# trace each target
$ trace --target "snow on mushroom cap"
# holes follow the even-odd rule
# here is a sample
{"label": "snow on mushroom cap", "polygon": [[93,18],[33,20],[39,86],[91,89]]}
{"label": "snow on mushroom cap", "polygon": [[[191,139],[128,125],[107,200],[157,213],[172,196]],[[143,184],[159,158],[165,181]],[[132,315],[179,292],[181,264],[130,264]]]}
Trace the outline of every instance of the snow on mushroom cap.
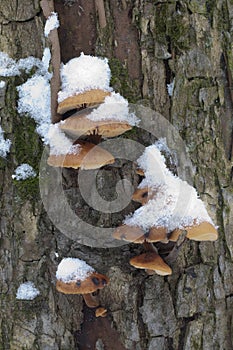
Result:
{"label": "snow on mushroom cap", "polygon": [[138,187],[143,188],[147,186],[152,189],[157,188],[158,190],[155,196],[146,204],[138,209],[130,216],[126,217],[124,224],[132,226],[138,226],[144,230],[147,230],[153,226],[160,227],[158,226],[166,227],[168,232],[173,230],[176,228],[183,228],[186,226],[191,226],[205,221],[211,223],[212,221],[208,214],[203,202],[198,197],[196,190],[186,182],[175,176],[166,168],[165,159],[155,145],[153,145],[146,148],[143,154],[138,160],[138,164],[145,172],[145,177]]}
{"label": "snow on mushroom cap", "polygon": [[79,57],[71,59],[70,61],[61,67],[61,72],[62,90],[58,94],[58,101],[59,103],[68,97],[88,90],[95,89],[100,89],[109,91],[113,90],[109,87],[111,74],[107,58],[104,59],[88,55],[84,55],[82,52]]}
{"label": "snow on mushroom cap", "polygon": [[87,118],[93,121],[99,121],[111,119],[118,121],[127,122],[131,125],[136,125],[139,123],[139,119],[133,113],[129,113],[128,102],[127,100],[118,93],[113,92],[110,96],[106,96],[103,104],[102,104],[96,109],[88,115],[87,114]]}
{"label": "snow on mushroom cap", "polygon": [[47,135],[47,142],[50,146],[50,154],[53,155],[57,155],[74,154],[78,154],[79,148],[81,147],[77,144],[73,145],[72,141],[68,138],[66,136],[60,129],[57,124],[51,124]]}
{"label": "snow on mushroom cap", "polygon": [[66,283],[71,282],[77,280],[83,281],[84,280],[91,274],[95,271],[95,270],[84,261],[80,259],[76,258],[64,258],[62,260],[58,266],[56,274],[56,278]]}

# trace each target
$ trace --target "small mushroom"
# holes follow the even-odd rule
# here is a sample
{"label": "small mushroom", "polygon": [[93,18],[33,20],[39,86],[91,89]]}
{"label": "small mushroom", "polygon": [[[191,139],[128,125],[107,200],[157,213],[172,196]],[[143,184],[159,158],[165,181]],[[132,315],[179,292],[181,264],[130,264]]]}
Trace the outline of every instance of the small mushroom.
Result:
{"label": "small mushroom", "polygon": [[187,233],[186,237],[192,240],[199,241],[213,241],[217,240],[218,236],[218,233],[216,229],[211,223],[207,222],[203,222],[199,224],[195,224],[194,220],[194,225],[185,227],[182,229],[175,229],[170,235],[168,240],[176,242],[178,239],[180,235],[184,230],[188,232]]}
{"label": "small mushroom", "polygon": [[99,306],[99,302],[97,297],[92,294],[100,289],[104,288],[109,282],[109,278],[107,276],[98,273],[90,266],[84,261],[76,258],[65,258],[59,263],[56,275],[57,279],[56,284],[56,289],[61,292],[65,294],[82,294],[87,306],[93,308]]}
{"label": "small mushroom", "polygon": [[152,271],[153,271],[159,275],[164,276],[173,274],[171,269],[156,252],[149,251],[138,256],[134,257],[130,259],[130,264],[135,267],[141,269],[149,270],[150,275]]}
{"label": "small mushroom", "polygon": [[57,167],[73,168],[75,169],[80,168],[85,170],[92,169],[97,169],[107,164],[111,164],[115,161],[113,156],[109,152],[94,144],[87,142],[79,141],[75,143],[80,145],[76,152],[62,155],[57,155],[51,154],[48,158],[47,162],[50,166]]}
{"label": "small mushroom", "polygon": [[82,107],[86,108],[85,107],[98,104],[104,102],[105,97],[110,95],[110,92],[99,89],[94,89],[83,92],[84,93],[79,93],[73,96],[71,96],[65,99],[58,104],[58,108],[57,111],[59,114],[63,114],[70,110],[76,109]]}
{"label": "small mushroom", "polygon": [[74,114],[59,124],[59,128],[64,132],[70,136],[74,138],[87,135],[97,134],[103,136],[101,137],[109,138],[121,135],[125,132],[132,129],[132,126],[125,121],[119,121],[114,119],[100,120],[92,120],[87,117],[92,111],[94,109],[88,108],[85,109],[80,111]]}
{"label": "small mushroom", "polygon": [[104,307],[100,307],[96,309],[95,314],[96,317],[106,317],[107,315],[107,309],[103,308]]}

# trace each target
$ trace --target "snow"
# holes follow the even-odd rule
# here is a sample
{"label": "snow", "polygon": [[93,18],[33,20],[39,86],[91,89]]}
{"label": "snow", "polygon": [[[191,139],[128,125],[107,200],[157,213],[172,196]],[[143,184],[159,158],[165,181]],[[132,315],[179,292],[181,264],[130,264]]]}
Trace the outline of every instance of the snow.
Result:
{"label": "snow", "polygon": [[0,83],[0,89],[3,89],[5,87],[6,83],[5,81],[1,80]]}
{"label": "snow", "polygon": [[16,76],[21,74],[21,71],[25,71],[28,74],[33,67],[37,67],[38,71],[39,72],[43,71],[43,62],[39,59],[32,56],[25,58],[20,59],[18,62],[15,60],[9,57],[8,54],[4,53],[5,52],[0,52],[0,76],[7,77],[12,76]]}
{"label": "snow", "polygon": [[93,121],[98,121],[112,119],[123,122],[127,122],[131,125],[133,126],[138,124],[139,123],[139,119],[133,113],[129,113],[128,102],[125,98],[124,98],[118,93],[112,92],[110,96],[106,96],[103,104],[100,105],[100,106],[87,116],[87,118]]}
{"label": "snow", "polygon": [[50,146],[50,154],[53,155],[77,154],[78,154],[80,147],[80,145],[73,145],[73,141],[72,141],[68,138],[66,136],[60,129],[58,124],[51,124],[47,135],[47,142]]}
{"label": "snow", "polygon": [[22,164],[16,168],[15,172],[16,173],[12,175],[12,178],[16,180],[24,180],[30,178],[32,178],[36,176],[36,172],[34,170],[29,164],[24,163]]}
{"label": "snow", "polygon": [[86,279],[89,275],[95,271],[95,270],[84,261],[77,258],[63,258],[59,265],[58,266],[56,274],[56,278],[64,282],[71,282],[76,280],[80,280],[82,281]]}
{"label": "snow", "polygon": [[5,158],[7,154],[10,150],[11,142],[9,139],[4,139],[4,132],[1,126],[0,127],[0,157],[1,157]]}
{"label": "snow", "polygon": [[28,281],[20,285],[17,291],[16,298],[16,299],[23,300],[32,300],[40,294],[39,290],[36,288],[33,282]]}
{"label": "snow", "polygon": [[167,84],[167,88],[168,94],[171,98],[172,97],[174,88],[175,80],[174,80],[169,84]]}
{"label": "snow", "polygon": [[0,76],[5,76],[3,77],[11,76],[15,76],[20,74],[20,72],[16,63],[16,61],[9,57],[6,53],[2,52],[0,52]]}
{"label": "snow", "polygon": [[23,84],[17,87],[18,95],[19,93],[18,108],[18,112],[23,115],[25,114],[29,115],[33,119],[34,119],[37,125],[36,131],[41,137],[43,141],[46,140],[49,128],[51,121],[51,113],[50,106],[51,102],[50,81],[51,75],[48,71],[49,62],[51,57],[50,50],[46,47],[42,60],[40,63],[39,68],[37,72]]}
{"label": "snow", "polygon": [[51,12],[51,14],[48,18],[45,24],[44,33],[45,37],[48,37],[49,33],[54,29],[58,28],[59,26],[59,22],[57,13],[53,12]]}
{"label": "snow", "polygon": [[139,167],[143,169],[145,173],[145,177],[138,187],[139,188],[143,188],[147,186],[152,189],[156,189],[157,191],[154,197],[145,205],[136,210],[133,214],[127,217],[124,221],[125,224],[132,226],[136,225],[146,231],[153,226],[159,227],[160,226],[166,227],[168,232],[170,232],[177,228],[183,229],[186,226],[188,226],[206,221],[212,223],[212,221],[208,214],[203,202],[198,197],[196,190],[185,181],[173,175],[171,171],[166,168],[165,159],[156,146],[156,143],[146,148],[143,154],[138,160]]}
{"label": "snow", "polygon": [[84,55],[82,52],[79,57],[71,59],[68,63],[61,65],[61,76],[62,88],[58,95],[58,102],[62,101],[68,97],[93,89],[100,89],[108,91],[113,91],[109,86],[110,82],[111,74],[107,58],[100,58],[93,56],[88,55]]}

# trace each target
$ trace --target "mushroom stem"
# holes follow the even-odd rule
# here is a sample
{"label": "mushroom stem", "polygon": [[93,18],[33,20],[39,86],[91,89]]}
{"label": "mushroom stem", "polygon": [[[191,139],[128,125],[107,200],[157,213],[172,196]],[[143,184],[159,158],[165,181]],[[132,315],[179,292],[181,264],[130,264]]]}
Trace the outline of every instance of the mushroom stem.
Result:
{"label": "mushroom stem", "polygon": [[94,308],[99,306],[99,303],[98,296],[95,296],[91,293],[87,293],[89,294],[83,294],[83,297],[86,304],[89,308]]}
{"label": "mushroom stem", "polygon": [[154,243],[150,243],[146,241],[143,243],[143,245],[146,251],[154,252],[158,254],[158,250],[157,249],[153,244]]}

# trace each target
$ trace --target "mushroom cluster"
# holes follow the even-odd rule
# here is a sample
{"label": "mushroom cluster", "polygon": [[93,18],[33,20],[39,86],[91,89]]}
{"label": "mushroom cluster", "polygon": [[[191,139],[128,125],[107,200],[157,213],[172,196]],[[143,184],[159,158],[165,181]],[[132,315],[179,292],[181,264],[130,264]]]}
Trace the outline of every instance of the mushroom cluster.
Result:
{"label": "mushroom cluster", "polygon": [[[109,152],[98,145],[102,138],[110,138],[118,136],[129,130],[139,122],[134,114],[129,112],[128,101],[122,97],[119,93],[115,93],[110,86],[110,70],[107,60],[92,56],[81,54],[80,57],[72,59],[65,65],[64,64],[61,71],[62,85],[61,90],[58,94],[58,107],[57,112],[62,115],[62,120],[54,126],[53,124],[49,133],[50,153],[48,160],[48,164],[55,167],[66,167],[86,169],[96,169],[108,164],[112,164],[115,161],[113,156]],[[61,146],[65,143],[70,143],[68,148]],[[65,142],[61,143],[61,138],[65,138]]]}
{"label": "mushroom cluster", "polygon": [[143,178],[136,191],[133,193],[132,200],[139,202],[141,205],[134,213],[126,218],[121,226],[117,228],[113,234],[114,238],[144,245],[146,249],[146,253],[131,259],[130,264],[138,268],[142,268],[150,272],[152,270],[161,275],[168,275],[172,273],[171,269],[161,258],[154,244],[158,242],[166,243],[170,242],[177,242],[182,232],[185,232],[186,238],[197,241],[215,241],[218,237],[218,232],[209,215],[202,201],[198,197],[196,190],[185,181],[174,175],[166,166],[164,157],[161,153],[156,144],[146,148],[141,157],[137,160],[138,166],[138,172]]}

